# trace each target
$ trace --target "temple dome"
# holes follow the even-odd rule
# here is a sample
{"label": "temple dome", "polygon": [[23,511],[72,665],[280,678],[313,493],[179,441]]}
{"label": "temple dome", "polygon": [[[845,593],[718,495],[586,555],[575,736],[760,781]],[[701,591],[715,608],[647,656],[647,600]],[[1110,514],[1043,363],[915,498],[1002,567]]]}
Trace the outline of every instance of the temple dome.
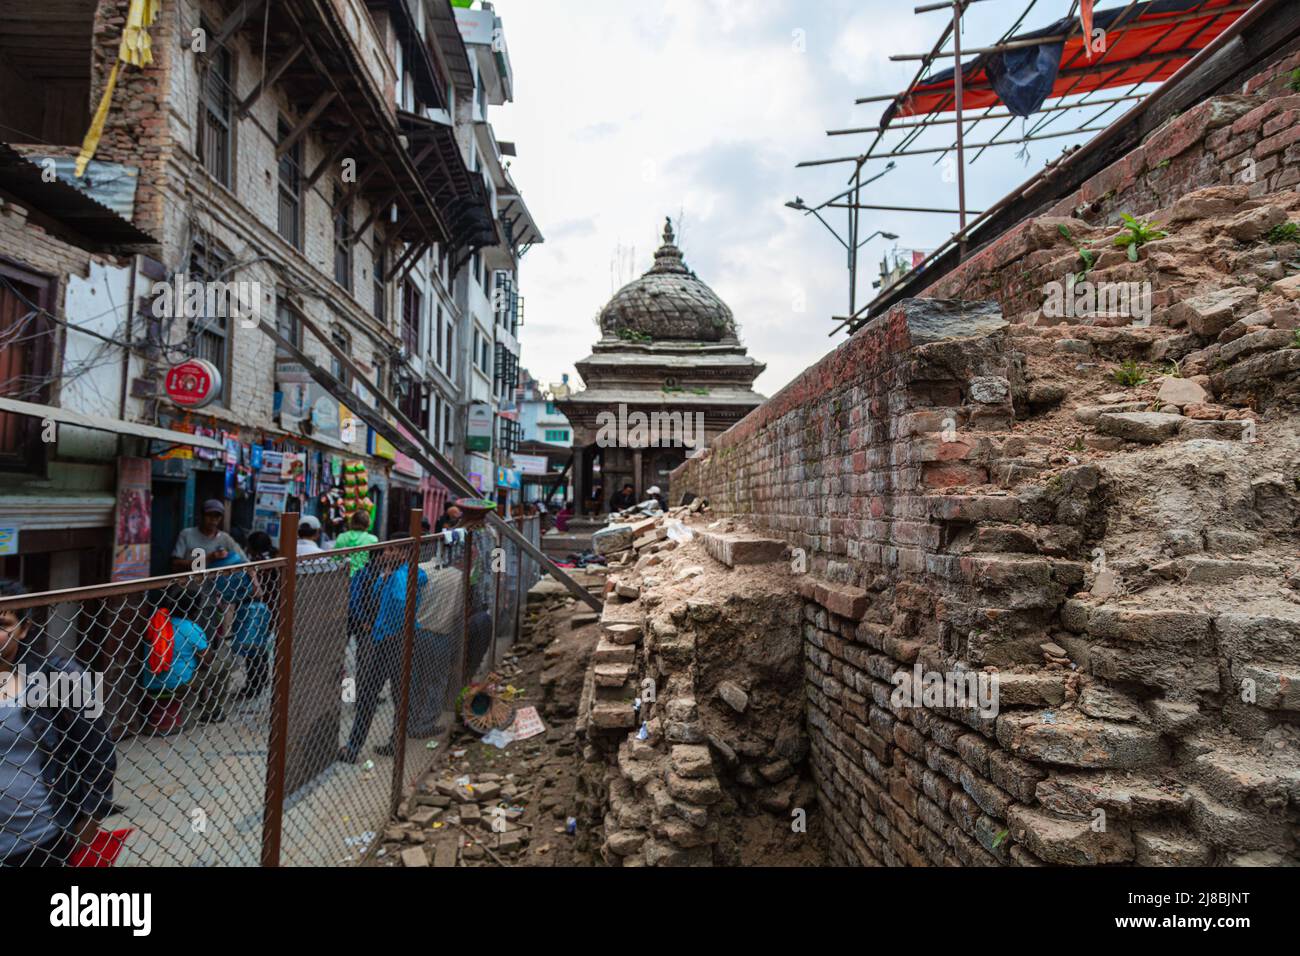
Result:
{"label": "temple dome", "polygon": [[634,341],[734,342],[738,339],[732,310],[685,265],[681,251],[675,244],[671,221],[667,221],[663,235],[664,244],[657,250],[653,267],[642,276],[620,289],[600,313],[599,323],[604,337]]}

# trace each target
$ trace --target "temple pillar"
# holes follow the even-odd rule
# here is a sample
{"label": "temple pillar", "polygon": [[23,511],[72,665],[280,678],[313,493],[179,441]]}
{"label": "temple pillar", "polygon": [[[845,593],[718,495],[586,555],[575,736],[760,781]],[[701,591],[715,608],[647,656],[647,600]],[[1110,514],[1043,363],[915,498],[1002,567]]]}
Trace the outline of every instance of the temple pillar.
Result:
{"label": "temple pillar", "polygon": [[574,444],[573,449],[573,474],[575,515],[582,516],[587,514],[587,500],[589,493],[589,478],[587,472],[588,462],[585,446]]}

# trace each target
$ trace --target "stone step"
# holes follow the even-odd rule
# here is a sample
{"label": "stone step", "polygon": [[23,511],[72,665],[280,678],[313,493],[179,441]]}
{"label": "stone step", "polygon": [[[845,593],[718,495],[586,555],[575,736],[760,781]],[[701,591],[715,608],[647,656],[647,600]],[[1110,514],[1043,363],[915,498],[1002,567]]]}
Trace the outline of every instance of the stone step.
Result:
{"label": "stone step", "polygon": [[781,540],[745,534],[701,531],[697,533],[710,557],[729,567],[762,564],[778,561],[782,558],[786,545]]}

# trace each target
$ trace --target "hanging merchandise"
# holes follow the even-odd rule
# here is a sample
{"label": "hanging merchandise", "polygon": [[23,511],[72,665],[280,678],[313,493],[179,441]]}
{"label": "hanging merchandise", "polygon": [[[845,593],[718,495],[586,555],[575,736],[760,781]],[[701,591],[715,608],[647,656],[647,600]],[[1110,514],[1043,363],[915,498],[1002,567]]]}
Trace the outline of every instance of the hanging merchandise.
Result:
{"label": "hanging merchandise", "polygon": [[345,530],[349,512],[345,509],[343,495],[339,488],[331,488],[319,496],[320,510],[320,517],[330,537],[336,537]]}
{"label": "hanging merchandise", "polygon": [[342,488],[342,498],[344,510],[349,514],[360,509],[373,516],[374,505],[368,494],[369,490],[369,480],[367,468],[362,461],[348,461],[343,465]]}

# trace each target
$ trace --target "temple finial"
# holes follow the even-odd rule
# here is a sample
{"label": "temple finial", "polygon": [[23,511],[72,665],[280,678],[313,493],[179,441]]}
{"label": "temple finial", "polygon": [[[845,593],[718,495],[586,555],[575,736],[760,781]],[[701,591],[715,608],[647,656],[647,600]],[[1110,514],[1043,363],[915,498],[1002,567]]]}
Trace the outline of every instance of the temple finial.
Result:
{"label": "temple finial", "polygon": [[670,217],[666,217],[666,223],[663,235],[664,241],[666,245],[672,245],[674,242],[674,234]]}

